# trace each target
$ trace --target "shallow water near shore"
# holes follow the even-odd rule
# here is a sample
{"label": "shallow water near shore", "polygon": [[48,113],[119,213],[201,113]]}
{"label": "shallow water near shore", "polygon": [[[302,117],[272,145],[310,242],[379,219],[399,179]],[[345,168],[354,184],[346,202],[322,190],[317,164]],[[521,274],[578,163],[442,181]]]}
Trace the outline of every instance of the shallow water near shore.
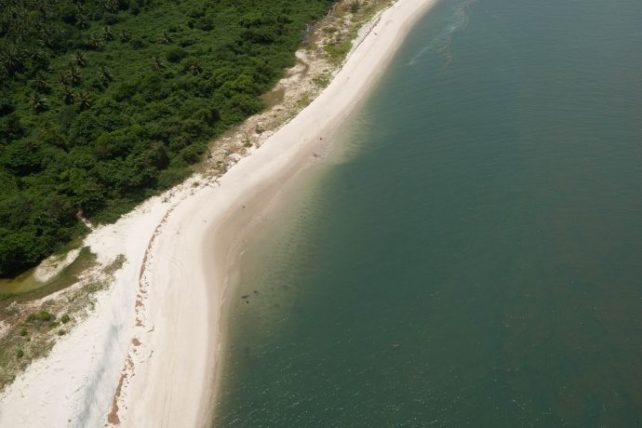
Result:
{"label": "shallow water near shore", "polygon": [[540,0],[443,0],[413,31],[365,106],[352,119],[328,164],[310,180],[297,181],[242,256],[239,284],[231,291],[226,324],[222,375],[215,420],[216,427],[545,426],[642,426],[642,126],[642,3],[637,0]]}

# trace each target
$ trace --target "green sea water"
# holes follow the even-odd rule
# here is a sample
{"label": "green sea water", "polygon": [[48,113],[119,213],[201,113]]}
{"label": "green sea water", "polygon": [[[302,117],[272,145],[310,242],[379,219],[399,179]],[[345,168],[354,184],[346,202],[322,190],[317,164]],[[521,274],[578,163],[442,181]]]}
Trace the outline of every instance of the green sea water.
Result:
{"label": "green sea water", "polygon": [[365,106],[351,119],[336,150],[339,161],[292,190],[273,225],[263,230],[242,256],[240,279],[229,300],[221,382],[215,421],[217,427],[642,427],[642,0],[444,0],[416,26]]}

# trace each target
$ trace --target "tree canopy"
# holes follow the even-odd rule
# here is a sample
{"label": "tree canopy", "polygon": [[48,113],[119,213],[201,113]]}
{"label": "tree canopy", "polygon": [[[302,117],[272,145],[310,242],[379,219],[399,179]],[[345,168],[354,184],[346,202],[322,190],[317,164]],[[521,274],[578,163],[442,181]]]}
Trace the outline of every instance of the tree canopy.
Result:
{"label": "tree canopy", "polygon": [[189,166],[200,159],[211,139],[263,108],[260,98],[294,61],[293,53],[302,40],[306,25],[324,14],[334,0],[0,0],[0,201],[0,276],[11,276],[33,266],[84,230],[76,215],[80,213],[99,221],[111,221],[149,195],[177,183],[190,173]]}

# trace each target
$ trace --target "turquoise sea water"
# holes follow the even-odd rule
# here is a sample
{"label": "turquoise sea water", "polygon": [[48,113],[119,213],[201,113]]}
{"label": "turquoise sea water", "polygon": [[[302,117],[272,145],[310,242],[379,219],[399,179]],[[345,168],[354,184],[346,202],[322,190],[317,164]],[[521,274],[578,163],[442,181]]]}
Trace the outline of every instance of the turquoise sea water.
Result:
{"label": "turquoise sea water", "polygon": [[291,194],[280,221],[260,235],[243,257],[240,282],[231,298],[216,423],[217,427],[642,427],[642,0],[444,0],[414,29],[365,107],[353,119],[338,150],[349,156]]}

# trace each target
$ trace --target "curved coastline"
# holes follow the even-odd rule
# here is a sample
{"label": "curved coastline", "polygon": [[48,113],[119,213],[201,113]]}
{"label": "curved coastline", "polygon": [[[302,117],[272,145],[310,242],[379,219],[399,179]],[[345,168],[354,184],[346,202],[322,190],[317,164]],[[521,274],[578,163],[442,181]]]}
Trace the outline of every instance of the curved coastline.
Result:
{"label": "curved coastline", "polygon": [[206,180],[198,175],[177,188],[169,202],[161,197],[153,198],[115,224],[101,228],[86,240],[103,260],[102,254],[126,254],[126,267],[116,274],[114,286],[100,297],[94,314],[56,347],[49,358],[34,363],[1,397],[0,426],[69,426],[91,426],[98,425],[144,427],[167,426],[210,426],[213,416],[220,361],[222,310],[227,288],[232,282],[244,236],[252,232],[256,216],[261,214],[279,192],[281,185],[310,163],[314,149],[326,143],[320,139],[331,135],[364,99],[377,82],[412,26],[440,0],[398,0],[370,25],[328,87],[309,105],[252,153],[241,160],[219,179],[203,184]]}
{"label": "curved coastline", "polygon": [[215,347],[218,356],[210,362],[211,371],[215,377],[212,390],[205,402],[210,404],[206,419],[201,421],[204,425],[213,418],[217,393],[220,386],[220,374],[224,367],[219,355],[222,347],[223,306],[229,287],[233,286],[239,269],[239,259],[243,249],[245,239],[251,236],[256,224],[256,217],[266,212],[285,184],[312,163],[315,151],[327,144],[328,140],[365,99],[379,80],[410,30],[440,0],[399,0],[368,25],[362,39],[355,41],[355,47],[342,67],[330,84],[314,101],[266,142],[257,152],[243,159],[221,179],[221,191],[225,190],[228,194],[225,199],[232,202],[218,220],[213,221],[205,236],[203,251],[203,267],[214,286],[210,291],[213,305],[218,305],[218,310],[211,312],[210,325],[216,326],[218,332]]}

